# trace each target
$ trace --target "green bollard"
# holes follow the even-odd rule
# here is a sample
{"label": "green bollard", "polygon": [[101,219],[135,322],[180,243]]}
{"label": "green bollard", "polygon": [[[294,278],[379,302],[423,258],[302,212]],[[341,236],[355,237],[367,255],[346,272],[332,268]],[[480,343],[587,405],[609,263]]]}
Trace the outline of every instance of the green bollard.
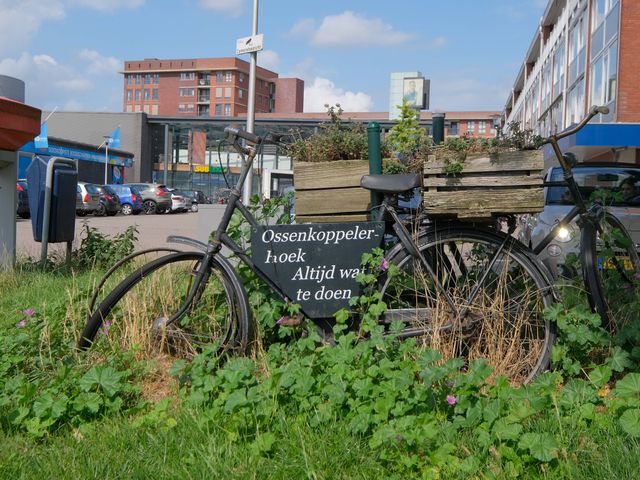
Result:
{"label": "green bollard", "polygon": [[436,112],[432,114],[433,141],[434,145],[438,145],[444,142],[445,113],[441,112]]}
{"label": "green bollard", "polygon": [[[382,173],[381,141],[380,139],[381,129],[378,122],[373,121],[367,125],[368,141],[369,173],[373,175]],[[375,219],[378,207],[382,202],[382,193],[371,191],[371,219]]]}

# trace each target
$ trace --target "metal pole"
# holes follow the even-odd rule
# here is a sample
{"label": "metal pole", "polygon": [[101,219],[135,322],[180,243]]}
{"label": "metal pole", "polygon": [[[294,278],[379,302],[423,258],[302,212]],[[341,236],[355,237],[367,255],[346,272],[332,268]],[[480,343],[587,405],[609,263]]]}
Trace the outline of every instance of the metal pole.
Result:
{"label": "metal pole", "polygon": [[108,182],[108,152],[109,138],[111,137],[105,137],[105,159],[104,180],[105,186]]}
{"label": "metal pole", "polygon": [[166,185],[167,183],[168,168],[169,146],[168,144],[169,140],[169,125],[165,123],[164,134],[165,138],[164,139],[164,150],[163,154],[164,158],[163,173],[163,184]]}
{"label": "metal pole", "polygon": [[[251,52],[250,64],[248,100],[247,117],[247,123],[246,130],[251,133],[254,133],[255,113],[255,88],[256,78],[257,52]],[[253,173],[253,166],[249,171],[244,184],[242,200],[245,205],[249,205],[252,191]],[[254,0],[253,5],[253,14],[252,37],[258,34],[258,8],[259,0]]]}
{"label": "metal pole", "polygon": [[[378,122],[373,121],[369,123],[367,127],[368,141],[369,173],[373,175],[382,173],[381,141],[380,139],[381,129]],[[371,191],[371,217],[372,219],[376,218],[376,213],[378,208],[382,202],[382,193]]]}

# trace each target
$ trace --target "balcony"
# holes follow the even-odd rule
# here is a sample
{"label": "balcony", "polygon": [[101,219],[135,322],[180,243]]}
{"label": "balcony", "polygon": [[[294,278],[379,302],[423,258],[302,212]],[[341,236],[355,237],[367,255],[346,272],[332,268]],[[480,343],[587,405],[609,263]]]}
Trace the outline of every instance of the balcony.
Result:
{"label": "balcony", "polygon": [[211,98],[210,95],[200,95],[198,98],[198,103],[209,103]]}
{"label": "balcony", "polygon": [[210,79],[204,78],[202,78],[198,80],[198,86],[210,86]]}

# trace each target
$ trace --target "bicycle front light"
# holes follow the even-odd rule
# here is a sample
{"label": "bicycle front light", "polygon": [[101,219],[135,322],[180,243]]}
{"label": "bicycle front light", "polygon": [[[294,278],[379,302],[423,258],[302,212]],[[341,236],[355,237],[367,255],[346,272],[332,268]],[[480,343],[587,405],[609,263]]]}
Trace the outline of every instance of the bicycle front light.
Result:
{"label": "bicycle front light", "polygon": [[555,238],[558,241],[564,243],[571,241],[574,237],[576,232],[574,226],[562,226],[558,231]]}

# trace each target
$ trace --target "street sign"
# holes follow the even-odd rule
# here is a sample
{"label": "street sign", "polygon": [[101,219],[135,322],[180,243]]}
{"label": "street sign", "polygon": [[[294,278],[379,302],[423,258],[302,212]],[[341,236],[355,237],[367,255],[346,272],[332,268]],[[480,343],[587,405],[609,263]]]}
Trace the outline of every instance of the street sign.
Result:
{"label": "street sign", "polygon": [[252,248],[252,259],[256,267],[276,284],[280,286],[283,293],[294,302],[300,304],[305,315],[311,318],[331,318],[340,308],[348,308],[350,298],[361,294],[361,286],[355,279],[362,270],[361,261],[362,255],[381,245],[384,232],[384,222],[346,222],[333,223],[257,226],[252,228],[251,244]]}
{"label": "street sign", "polygon": [[251,36],[240,38],[236,41],[236,55],[239,55],[263,50],[263,34],[259,34]]}

